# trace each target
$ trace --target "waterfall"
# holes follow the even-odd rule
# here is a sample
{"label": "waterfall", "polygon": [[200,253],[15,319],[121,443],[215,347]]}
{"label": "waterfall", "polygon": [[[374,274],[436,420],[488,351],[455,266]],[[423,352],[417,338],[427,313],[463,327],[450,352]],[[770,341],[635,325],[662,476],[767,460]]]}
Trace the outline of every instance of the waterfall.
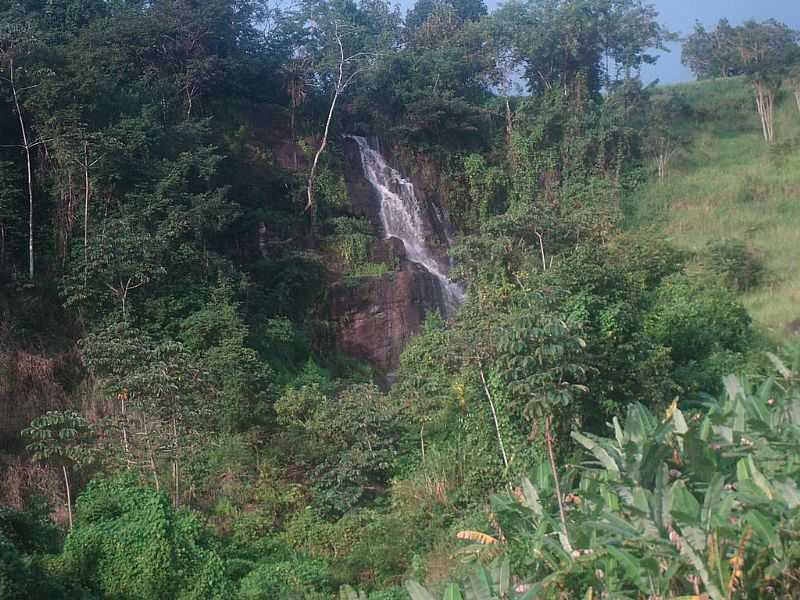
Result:
{"label": "waterfall", "polygon": [[445,316],[449,316],[463,300],[464,292],[460,285],[450,280],[442,266],[431,251],[426,234],[426,219],[417,199],[413,184],[388,164],[380,152],[371,146],[366,138],[360,136],[348,135],[358,146],[365,178],[375,191],[380,201],[380,215],[385,237],[396,237],[403,242],[408,260],[418,264],[430,273],[437,281],[442,293]]}

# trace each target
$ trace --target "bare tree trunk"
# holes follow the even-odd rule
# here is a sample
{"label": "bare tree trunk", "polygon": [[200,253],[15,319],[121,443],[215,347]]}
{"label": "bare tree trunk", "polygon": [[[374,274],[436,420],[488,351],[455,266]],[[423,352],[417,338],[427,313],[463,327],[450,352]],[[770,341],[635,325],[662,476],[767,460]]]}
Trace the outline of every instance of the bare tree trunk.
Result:
{"label": "bare tree trunk", "polygon": [[174,445],[173,468],[174,492],[174,499],[173,503],[175,507],[178,507],[180,502],[179,467],[180,453],[180,446],[178,434],[177,423],[175,416],[173,416],[172,420]]}
{"label": "bare tree trunk", "polygon": [[71,493],[69,479],[67,469],[65,464],[62,464],[62,469],[64,478],[66,493],[66,502],[68,511],[69,527],[71,531],[73,527],[73,519],[71,505]]}
{"label": "bare tree trunk", "polygon": [[10,84],[15,107],[18,117],[26,160],[28,197],[29,204],[28,227],[29,279],[33,281],[34,275],[34,244],[33,229],[34,209],[33,205],[32,170],[31,150],[32,146],[29,141],[28,133],[20,103],[18,93],[15,77],[15,72],[14,59],[10,58],[9,64]]}
{"label": "bare tree trunk", "polygon": [[149,427],[147,421],[147,415],[143,415],[143,425],[147,451],[151,470],[154,480],[156,491],[160,491],[160,486],[156,464],[151,442],[149,436]]}
{"label": "bare tree trunk", "polygon": [[365,53],[359,53],[346,57],[342,37],[342,32],[338,23],[334,35],[339,52],[339,57],[336,81],[321,142],[314,157],[308,178],[307,187],[307,200],[305,211],[311,215],[312,229],[316,229],[316,221],[317,207],[314,196],[314,186],[319,160],[327,145],[332,120],[339,97],[345,91],[362,69],[357,67],[352,70],[349,75],[345,74],[346,66],[364,57]]}
{"label": "bare tree trunk", "polygon": [[658,174],[659,180],[663,180],[666,175],[666,157],[664,153],[659,153],[658,158],[657,156]]}
{"label": "bare tree trunk", "polygon": [[560,487],[560,483],[555,461],[552,434],[552,415],[548,415],[545,422],[545,435],[549,461],[554,481],[555,491],[559,509],[559,515],[561,524],[562,532],[567,549],[571,552],[571,544],[569,538],[564,509],[563,500]]}
{"label": "bare tree trunk", "polygon": [[800,110],[800,86],[798,86],[794,91],[794,95],[796,102],[798,110],[799,112]]}
{"label": "bare tree trunk", "polygon": [[84,170],[84,185],[85,189],[84,198],[84,286],[86,286],[88,277],[88,242],[89,220],[90,181],[89,176],[88,143],[84,141],[84,160],[83,164]]}
{"label": "bare tree trunk", "polygon": [[[317,209],[314,197],[314,186],[319,160],[327,145],[330,126],[339,94],[339,84],[337,84],[331,103],[328,114],[326,124],[320,145],[315,155],[309,175],[307,185],[307,202],[305,210],[311,216],[312,228],[316,228],[316,217]],[[341,70],[339,80],[341,81]]]}
{"label": "bare tree trunk", "polygon": [[494,403],[486,381],[484,372],[479,360],[479,372],[484,391],[490,405],[495,427],[496,433],[506,471],[509,466],[509,461],[505,449],[499,426],[499,423]]}
{"label": "bare tree trunk", "polygon": [[763,138],[767,144],[772,144],[774,140],[774,103],[775,93],[766,85],[760,81],[756,81],[754,84],[756,95],[757,108],[761,121]]}
{"label": "bare tree trunk", "polygon": [[126,463],[129,469],[131,464],[130,455],[130,450],[128,436],[128,426],[125,396],[123,392],[121,396],[122,431],[123,439],[123,446],[126,457]]}
{"label": "bare tree trunk", "polygon": [[508,153],[509,157],[511,156],[512,150],[513,120],[513,116],[510,105],[510,101],[508,96],[505,97],[506,121],[506,137]]}
{"label": "bare tree trunk", "polygon": [[424,420],[421,424],[420,429],[420,435],[421,455],[422,463],[425,464],[425,457],[426,453],[425,453],[424,430]]}
{"label": "bare tree trunk", "polygon": [[297,108],[295,104],[294,93],[292,96],[290,120],[290,131],[292,147],[294,169],[297,170],[298,166],[297,146],[296,125],[296,112]]}

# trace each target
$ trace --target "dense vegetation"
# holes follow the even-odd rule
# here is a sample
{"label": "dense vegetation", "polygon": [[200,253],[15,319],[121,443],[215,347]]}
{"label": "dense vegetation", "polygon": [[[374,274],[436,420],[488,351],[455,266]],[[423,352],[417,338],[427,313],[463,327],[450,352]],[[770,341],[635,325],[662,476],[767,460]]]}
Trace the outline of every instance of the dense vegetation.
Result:
{"label": "dense vegetation", "polygon": [[[792,65],[797,56],[797,34],[775,22],[733,28],[741,62],[718,71],[716,37],[698,29],[684,54],[701,76],[746,77],[670,89],[642,86],[637,71],[672,34],[659,27],[655,10],[635,0],[523,0],[489,13],[481,0],[420,0],[405,17],[382,0],[305,0],[286,10],[258,0],[24,0],[3,5],[0,23],[0,598],[177,599],[367,598],[374,600],[448,598],[793,597],[800,577],[797,358],[774,348],[775,333],[753,324],[744,304],[787,290],[796,274],[782,272],[742,235],[708,227],[699,242],[664,238],[662,222],[675,217],[681,191],[712,155],[720,172],[738,171],[743,156],[725,153],[724,127],[737,123],[769,144],[747,155],[771,166],[737,186],[738,204],[796,201],[797,184],[788,173],[800,160]],[[377,134],[400,155],[411,155],[437,183],[455,230],[453,276],[466,285],[466,301],[448,321],[433,313],[406,348],[389,389],[386,374],[338,353],[328,305],[331,285],[383,278],[391,267],[372,261],[369,248],[378,231],[354,213],[345,180],[344,133]],[[782,329],[796,316],[785,313],[761,322]],[[766,40],[766,49],[754,59],[745,42]]]}

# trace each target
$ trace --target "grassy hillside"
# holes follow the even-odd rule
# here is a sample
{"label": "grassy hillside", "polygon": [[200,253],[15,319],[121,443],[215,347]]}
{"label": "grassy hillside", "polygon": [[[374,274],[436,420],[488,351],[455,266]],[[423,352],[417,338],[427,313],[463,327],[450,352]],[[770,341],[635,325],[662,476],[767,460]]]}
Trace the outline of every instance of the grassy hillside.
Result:
{"label": "grassy hillside", "polygon": [[689,107],[685,118],[675,124],[675,132],[685,140],[682,151],[674,160],[666,180],[660,182],[654,177],[627,206],[627,224],[631,229],[653,227],[665,232],[677,245],[694,253],[696,268],[703,268],[703,252],[708,243],[723,240],[741,240],[762,261],[766,270],[762,284],[743,293],[743,299],[755,321],[777,340],[787,339],[800,320],[800,113],[788,93],[782,97],[776,116],[777,144],[770,149],[763,143],[753,98],[747,83],[739,79],[700,82],[662,88],[659,93],[680,95]]}

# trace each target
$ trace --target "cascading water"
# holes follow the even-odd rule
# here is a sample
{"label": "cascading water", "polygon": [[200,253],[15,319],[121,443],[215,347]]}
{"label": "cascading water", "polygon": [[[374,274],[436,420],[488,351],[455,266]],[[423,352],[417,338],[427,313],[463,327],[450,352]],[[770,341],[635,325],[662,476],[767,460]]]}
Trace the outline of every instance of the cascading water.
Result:
{"label": "cascading water", "polygon": [[380,216],[386,238],[395,237],[403,242],[408,260],[421,265],[437,280],[444,300],[444,311],[448,317],[463,300],[465,294],[460,286],[450,280],[432,252],[426,240],[426,231],[424,214],[417,200],[413,184],[388,164],[382,155],[370,145],[367,139],[360,136],[348,135],[359,147],[364,176],[376,192],[380,201]]}

